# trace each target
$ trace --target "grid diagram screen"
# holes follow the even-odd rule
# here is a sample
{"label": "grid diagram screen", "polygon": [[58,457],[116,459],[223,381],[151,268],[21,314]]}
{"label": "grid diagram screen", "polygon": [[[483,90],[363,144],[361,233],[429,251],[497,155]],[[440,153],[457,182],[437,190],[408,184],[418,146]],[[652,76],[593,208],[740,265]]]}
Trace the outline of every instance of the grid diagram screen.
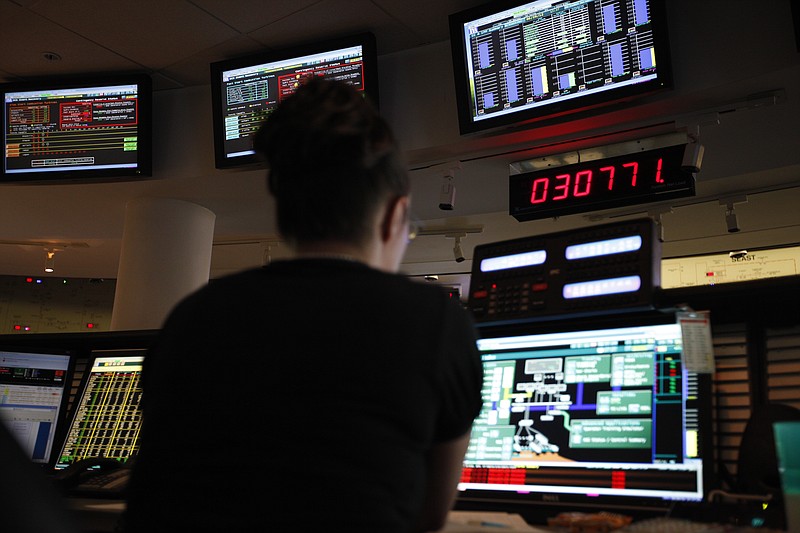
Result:
{"label": "grid diagram screen", "polygon": [[138,452],[141,423],[141,412],[140,405],[142,393],[140,380],[144,354],[124,355],[109,354],[95,357],[84,381],[71,423],[56,468],[64,468],[82,459],[102,457],[126,461]]}
{"label": "grid diagram screen", "polygon": [[656,55],[649,0],[571,0],[556,2],[539,0],[468,22],[462,27],[466,56],[465,60],[471,104],[471,118],[474,122],[592,95],[656,79],[657,73]]}
{"label": "grid diagram screen", "polygon": [[647,497],[668,500],[699,500],[703,498],[703,462],[700,449],[701,425],[698,419],[698,376],[682,367],[682,332],[678,323],[647,326],[479,339],[484,368],[483,410],[474,423],[460,486],[462,490]]}
{"label": "grid diagram screen", "polygon": [[12,175],[17,173],[121,169],[137,169],[139,158],[140,97],[138,84],[85,87],[6,92],[4,105],[5,151],[5,173]]}
{"label": "grid diagram screen", "polygon": [[33,462],[45,464],[49,462],[58,424],[62,417],[65,390],[69,377],[70,356],[44,353],[25,353],[0,350],[0,418],[21,445],[25,453]]}

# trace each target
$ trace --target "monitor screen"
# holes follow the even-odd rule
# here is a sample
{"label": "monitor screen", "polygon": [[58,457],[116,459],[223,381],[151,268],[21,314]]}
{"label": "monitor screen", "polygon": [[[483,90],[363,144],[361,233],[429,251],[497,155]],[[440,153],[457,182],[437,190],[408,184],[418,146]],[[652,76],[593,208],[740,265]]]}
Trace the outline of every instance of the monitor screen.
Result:
{"label": "monitor screen", "polygon": [[305,79],[314,75],[345,81],[355,86],[370,98],[373,104],[378,105],[377,60],[375,39],[371,33],[365,33],[333,40],[268,52],[263,54],[218,62],[211,65],[211,77],[215,162],[217,168],[226,168],[260,162],[252,147],[252,136],[269,113]]}
{"label": "monitor screen", "polygon": [[461,502],[480,502],[490,507],[500,501],[526,506],[538,504],[585,506],[665,508],[676,502],[701,502],[705,496],[711,464],[711,403],[710,376],[693,373],[683,365],[681,328],[676,321],[635,324],[631,318],[605,323],[597,330],[587,321],[581,327],[545,332],[520,326],[502,332],[482,331],[478,343],[484,365],[483,410],[474,423],[459,489]]}
{"label": "monitor screen", "polygon": [[73,369],[73,358],[69,353],[45,350],[0,349],[0,420],[6,424],[32,462],[50,466],[54,458],[53,451],[54,445],[63,430]]}
{"label": "monitor screen", "polygon": [[3,152],[2,181],[11,182],[98,181],[123,178],[134,179],[151,175],[152,99],[151,79],[144,75],[76,79],[53,79],[5,84],[0,87],[4,101],[2,118]]}
{"label": "monitor screen", "polygon": [[80,460],[103,457],[125,462],[138,453],[141,424],[140,403],[142,394],[140,378],[146,350],[112,350],[95,352],[80,385],[73,412],[55,467],[58,471]]}
{"label": "monitor screen", "polygon": [[539,0],[526,2],[505,0],[485,4],[450,16],[450,30],[460,131],[464,134],[587,110],[639,96],[671,86],[672,80],[664,0]]}

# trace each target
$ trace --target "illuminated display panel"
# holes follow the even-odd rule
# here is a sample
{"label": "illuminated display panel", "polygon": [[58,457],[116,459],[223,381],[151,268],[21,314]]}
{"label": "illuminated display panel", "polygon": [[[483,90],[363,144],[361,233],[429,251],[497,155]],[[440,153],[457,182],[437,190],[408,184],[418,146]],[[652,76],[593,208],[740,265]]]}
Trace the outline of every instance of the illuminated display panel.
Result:
{"label": "illuminated display panel", "polygon": [[377,57],[375,40],[373,34],[365,33],[348,37],[213,63],[211,67],[211,78],[215,156],[216,168],[227,168],[260,162],[252,147],[252,136],[266,117],[283,99],[292,94],[305,78],[316,76],[340,80],[351,84],[368,96],[374,104],[378,106]]}
{"label": "illuminated display panel", "polygon": [[68,399],[67,388],[72,380],[74,360],[70,353],[41,350],[0,349],[0,422],[4,423],[31,461],[43,465],[52,465],[54,445],[64,429]]}
{"label": "illuminated display panel", "polygon": [[624,206],[641,204],[695,195],[695,179],[692,173],[681,168],[685,145],[676,145],[631,154],[512,175],[509,178],[509,213],[520,221],[534,220]]}
{"label": "illuminated display panel", "polygon": [[597,0],[540,0],[528,2],[503,0],[491,2],[450,16],[450,30],[460,130],[464,134],[589,109],[637,97],[672,86],[672,80],[664,0],[601,1]]}
{"label": "illuminated display panel", "polygon": [[138,453],[142,417],[140,404],[142,393],[140,380],[145,350],[120,350],[96,353],[80,386],[71,422],[54,468],[62,469],[80,460],[101,457],[114,459],[124,462]]}
{"label": "illuminated display panel", "polygon": [[36,81],[6,84],[2,86],[3,104],[3,155],[2,180],[16,182],[87,181],[124,178],[131,179],[150,176],[152,172],[152,91],[150,78],[143,75]]}
{"label": "illuminated display panel", "polygon": [[483,398],[484,406],[474,425],[461,479],[459,500],[492,508],[496,501],[525,505],[567,502],[590,505],[665,507],[676,501],[701,502],[706,491],[711,460],[703,454],[711,448],[710,381],[684,368],[680,325],[662,318],[648,320],[626,317],[584,329],[577,325],[536,329],[529,326],[482,329],[478,343],[484,366]]}

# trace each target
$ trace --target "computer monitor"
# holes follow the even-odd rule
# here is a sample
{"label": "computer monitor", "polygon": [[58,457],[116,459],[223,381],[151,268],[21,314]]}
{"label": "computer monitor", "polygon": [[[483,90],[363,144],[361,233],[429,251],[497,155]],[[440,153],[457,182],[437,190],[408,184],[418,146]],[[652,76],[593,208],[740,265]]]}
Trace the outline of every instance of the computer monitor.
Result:
{"label": "computer monitor", "polygon": [[77,394],[72,416],[54,468],[58,471],[81,460],[99,458],[108,458],[126,462],[138,453],[141,425],[141,410],[140,405],[142,393],[140,380],[146,349],[97,351],[93,353]]}
{"label": "computer monitor", "polygon": [[450,30],[459,125],[463,134],[561,116],[628,100],[670,87],[672,83],[665,0],[602,1],[598,0],[501,0],[488,3],[450,15]]}
{"label": "computer monitor", "polygon": [[5,182],[51,183],[58,182],[88,182],[118,180],[133,180],[152,175],[152,82],[145,74],[123,75],[53,77],[3,84],[0,89],[4,103],[2,113],[3,164],[0,170],[0,179]]}
{"label": "computer monitor", "polygon": [[225,60],[211,64],[211,82],[215,162],[216,168],[231,168],[260,162],[252,146],[252,136],[266,117],[307,78],[317,76],[343,81],[354,86],[377,106],[379,102],[376,43],[373,33],[363,33],[329,40],[323,40],[255,55]]}
{"label": "computer monitor", "polygon": [[54,459],[54,444],[64,429],[69,395],[74,366],[74,357],[70,352],[47,349],[21,348],[0,348],[0,420],[6,424],[32,462],[51,467]]}
{"label": "computer monitor", "polygon": [[478,343],[484,365],[483,408],[475,422],[459,488],[460,507],[493,509],[502,504],[529,511],[537,506],[553,506],[562,510],[665,509],[679,502],[702,502],[708,490],[711,470],[711,376],[694,373],[683,364],[681,327],[673,317],[647,319],[626,317],[551,326],[519,326],[507,329],[482,329]]}

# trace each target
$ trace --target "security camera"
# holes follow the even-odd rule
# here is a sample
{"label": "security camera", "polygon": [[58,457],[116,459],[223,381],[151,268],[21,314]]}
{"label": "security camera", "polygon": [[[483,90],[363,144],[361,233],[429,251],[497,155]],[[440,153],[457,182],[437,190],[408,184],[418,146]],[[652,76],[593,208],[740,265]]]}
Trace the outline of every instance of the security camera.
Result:
{"label": "security camera", "polygon": [[466,258],[463,252],[461,245],[461,236],[455,237],[455,242],[453,250],[454,254],[454,258],[457,263],[460,263],[466,260]]}
{"label": "security camera", "polygon": [[451,177],[445,177],[442,184],[439,201],[439,209],[444,210],[454,210],[455,198],[456,190]]}
{"label": "security camera", "polygon": [[725,218],[727,227],[727,231],[730,233],[735,233],[740,231],[736,214],[732,209],[726,214]]}
{"label": "security camera", "polygon": [[685,147],[681,165],[681,169],[687,172],[696,173],[700,171],[702,165],[702,161],[704,153],[704,146],[698,141],[695,140],[688,143]]}

